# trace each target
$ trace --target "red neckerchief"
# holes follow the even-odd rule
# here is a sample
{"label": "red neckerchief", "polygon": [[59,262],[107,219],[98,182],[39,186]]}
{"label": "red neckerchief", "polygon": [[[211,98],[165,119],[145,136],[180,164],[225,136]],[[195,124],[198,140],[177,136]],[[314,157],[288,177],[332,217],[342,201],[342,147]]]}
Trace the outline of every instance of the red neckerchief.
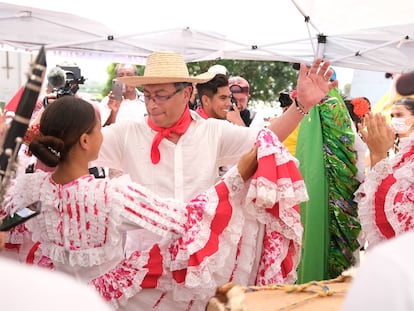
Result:
{"label": "red neckerchief", "polygon": [[203,106],[202,108],[201,106],[197,108],[196,111],[202,118],[207,119],[210,117],[208,116],[203,108]]}
{"label": "red neckerchief", "polygon": [[170,138],[172,133],[178,134],[180,136],[184,134],[190,125],[192,120],[189,108],[187,105],[181,117],[174,125],[169,128],[158,127],[152,122],[150,118],[147,118],[150,128],[158,132],[155,136],[152,143],[151,152],[151,160],[153,164],[159,163],[160,159],[160,153],[158,147],[162,139],[167,137]]}

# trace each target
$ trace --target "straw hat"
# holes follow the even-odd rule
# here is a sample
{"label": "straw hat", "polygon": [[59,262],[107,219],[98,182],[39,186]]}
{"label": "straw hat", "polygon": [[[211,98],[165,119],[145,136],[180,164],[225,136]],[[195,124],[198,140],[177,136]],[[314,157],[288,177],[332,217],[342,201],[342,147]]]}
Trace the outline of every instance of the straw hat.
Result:
{"label": "straw hat", "polygon": [[194,77],[190,77],[187,66],[182,56],[175,52],[164,51],[160,52],[154,52],[149,55],[143,76],[125,76],[116,79],[121,82],[133,86],[139,86],[151,84],[160,84],[181,82],[200,83],[204,83],[215,77],[215,73],[207,72]]}

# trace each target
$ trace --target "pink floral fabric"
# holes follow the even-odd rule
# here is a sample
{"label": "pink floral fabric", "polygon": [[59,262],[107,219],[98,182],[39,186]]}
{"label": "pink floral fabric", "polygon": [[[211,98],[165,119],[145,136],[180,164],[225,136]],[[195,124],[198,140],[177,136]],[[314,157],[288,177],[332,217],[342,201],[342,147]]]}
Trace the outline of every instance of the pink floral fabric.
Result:
{"label": "pink floral fabric", "polygon": [[[214,293],[217,287],[230,281],[243,285],[261,285],[273,283],[293,283],[296,279],[296,268],[299,262],[302,233],[298,204],[308,199],[306,189],[297,167],[297,161],[269,130],[263,129],[258,136],[258,170],[251,180],[244,182],[235,167],[231,168],[218,183],[186,204],[167,199],[162,199],[139,185],[118,180],[105,181],[86,176],[68,185],[63,186],[54,184],[49,174],[35,173],[13,188],[7,210],[12,212],[21,204],[39,199],[45,202],[43,213],[27,223],[33,239],[40,242],[35,258],[49,257],[57,269],[70,273],[87,282],[116,307],[126,310],[147,309],[168,310],[204,310],[207,301]],[[133,252],[131,256],[125,259],[122,252],[123,231],[131,229],[131,224],[159,234],[159,242],[146,250]],[[22,192],[23,187],[29,187],[31,191]]]}
{"label": "pink floral fabric", "polygon": [[368,241],[369,247],[373,247],[383,240],[390,239],[403,233],[414,229],[414,206],[413,202],[414,194],[414,136],[410,135],[405,141],[399,152],[392,158],[386,158],[376,164],[368,173],[364,181],[355,194],[355,201],[358,202],[358,212],[362,227],[361,240]]}

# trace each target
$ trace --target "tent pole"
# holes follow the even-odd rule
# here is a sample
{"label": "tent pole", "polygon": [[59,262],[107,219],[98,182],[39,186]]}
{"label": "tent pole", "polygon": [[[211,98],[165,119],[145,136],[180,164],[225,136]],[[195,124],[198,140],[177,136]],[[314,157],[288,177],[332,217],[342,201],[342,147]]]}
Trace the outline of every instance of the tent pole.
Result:
{"label": "tent pole", "polygon": [[353,53],[340,57],[331,60],[331,64],[332,63],[348,58],[356,56],[361,56],[371,51],[377,50],[382,48],[396,44],[397,44],[397,47],[401,46],[404,42],[408,42],[409,38],[410,37],[406,36],[401,39],[392,41],[379,45],[361,51],[357,51]]}

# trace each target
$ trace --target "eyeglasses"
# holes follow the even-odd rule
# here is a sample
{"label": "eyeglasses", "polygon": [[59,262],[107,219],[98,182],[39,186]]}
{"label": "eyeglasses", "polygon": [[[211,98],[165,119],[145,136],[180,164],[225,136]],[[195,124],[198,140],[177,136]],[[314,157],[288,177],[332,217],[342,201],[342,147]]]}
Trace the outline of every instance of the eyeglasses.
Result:
{"label": "eyeglasses", "polygon": [[153,103],[163,103],[170,99],[171,98],[179,92],[183,90],[182,88],[179,88],[175,90],[175,92],[170,95],[163,96],[159,95],[152,95],[154,96],[146,95],[144,93],[144,99],[145,103],[148,103],[151,99],[155,102]]}
{"label": "eyeglasses", "polygon": [[234,94],[241,93],[249,93],[249,87],[242,87],[238,85],[233,85],[230,87],[230,91]]}

